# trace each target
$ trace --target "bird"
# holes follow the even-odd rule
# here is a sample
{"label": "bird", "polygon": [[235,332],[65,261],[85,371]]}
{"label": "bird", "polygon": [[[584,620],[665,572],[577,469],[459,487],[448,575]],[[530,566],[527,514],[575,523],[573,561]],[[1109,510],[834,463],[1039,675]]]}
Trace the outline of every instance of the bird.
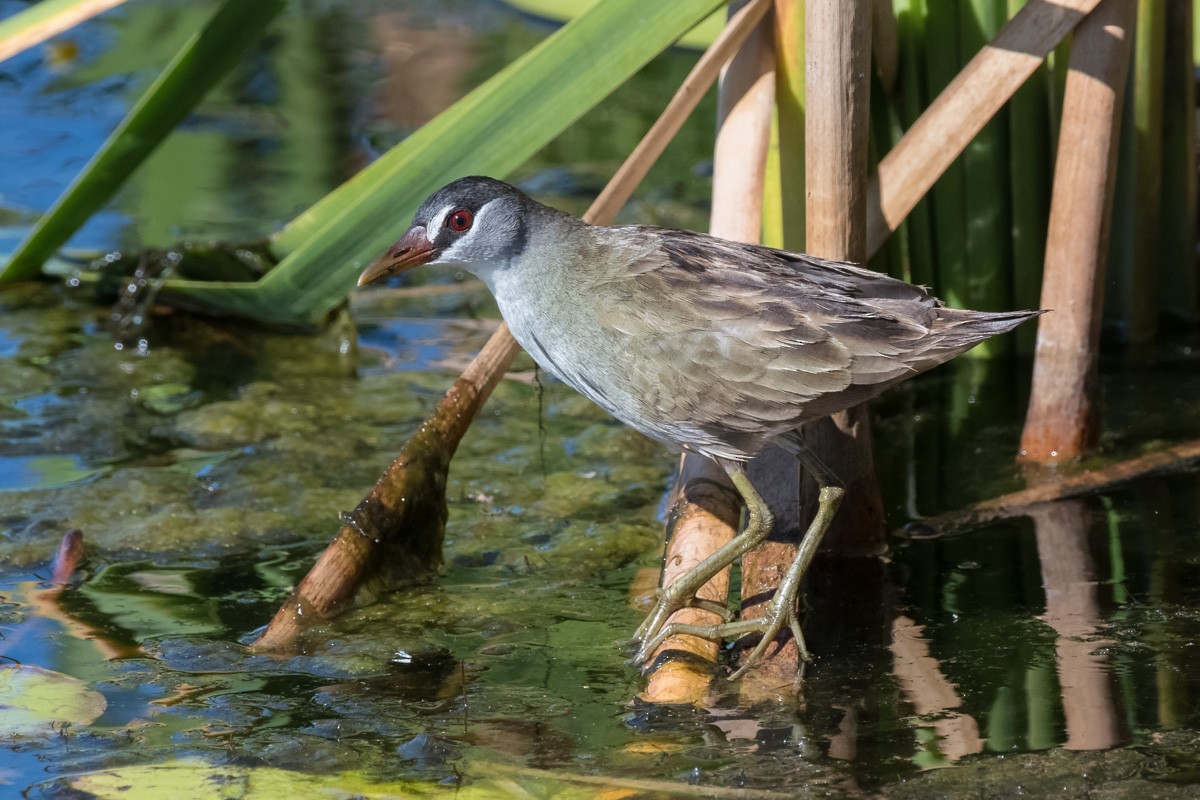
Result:
{"label": "bird", "polygon": [[[985,312],[949,308],[923,288],[855,264],[728,240],[701,233],[647,225],[596,226],[535,200],[508,183],[473,175],[445,184],[421,204],[404,236],[365,269],[358,280],[359,287],[421,265],[450,265],[471,272],[489,288],[515,340],[547,371],[632,428],[667,445],[713,458],[725,471],[746,506],[745,528],[658,595],[655,606],[634,635],[634,664],[644,664],[667,637],[684,632],[719,640],[758,634],[758,643],[731,678],[743,675],[787,625],[807,661],[809,657],[795,610],[803,577],[846,492],[841,481],[804,442],[803,425],[858,404],[1042,313],[1038,311]],[[767,539],[773,525],[772,512],[746,474],[745,464],[772,442],[796,457],[818,486],[818,508],[763,617],[704,626],[667,623],[674,611],[699,603],[694,594],[716,574]]]}

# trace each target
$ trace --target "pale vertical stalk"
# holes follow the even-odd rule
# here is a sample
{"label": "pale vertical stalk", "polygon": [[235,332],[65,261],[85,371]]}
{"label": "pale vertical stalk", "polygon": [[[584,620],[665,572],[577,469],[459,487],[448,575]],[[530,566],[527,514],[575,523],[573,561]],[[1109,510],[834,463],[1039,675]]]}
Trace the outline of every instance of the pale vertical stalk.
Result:
{"label": "pale vertical stalk", "polygon": [[1105,261],[1112,204],[1117,145],[1135,10],[1132,0],[1104,0],[1076,30],[1065,94],[1060,139],[1074,143],[1089,142],[1091,146],[1060,147],[1056,161],[1041,307],[1055,311],[1040,318],[1031,397],[1021,443],[1020,460],[1045,463],[1078,457],[1095,442],[1097,365]]}
{"label": "pale vertical stalk", "polygon": [[[761,21],[722,74],[719,99],[719,128],[715,147],[713,193],[710,232],[727,239],[757,242],[761,235],[763,187],[774,103],[775,80],[771,20]],[[706,457],[685,453],[677,483],[682,488],[672,513],[675,520],[666,552],[662,582],[665,589],[735,535],[740,505],[725,473]],[[703,666],[715,664],[720,642],[681,633],[668,638],[651,657],[652,670],[642,697],[655,702],[699,702],[705,697],[712,672]],[[728,598],[730,569],[723,570],[696,593],[699,598],[723,605]],[[722,621],[715,613],[701,608],[685,608],[672,615],[667,624],[713,625]],[[660,653],[683,650],[695,658],[658,660]],[[757,484],[766,501],[772,502],[773,486]]]}
{"label": "pale vertical stalk", "polygon": [[870,4],[862,1],[839,3],[828,0],[811,0],[807,7],[806,79],[807,113],[805,140],[807,222],[806,227],[807,253],[825,258],[865,262],[865,182],[869,115]]}
{"label": "pale vertical stalk", "polygon": [[[866,261],[866,187],[869,117],[870,1],[810,0],[807,10],[806,78],[807,94],[806,155],[807,191],[806,250],[815,256],[860,262]],[[806,427],[806,441],[846,485],[848,500],[834,520],[827,538],[827,549],[849,555],[875,554],[883,548],[883,512],[871,454],[869,420],[864,407],[857,407]],[[815,492],[804,500],[807,508],[815,508]]]}

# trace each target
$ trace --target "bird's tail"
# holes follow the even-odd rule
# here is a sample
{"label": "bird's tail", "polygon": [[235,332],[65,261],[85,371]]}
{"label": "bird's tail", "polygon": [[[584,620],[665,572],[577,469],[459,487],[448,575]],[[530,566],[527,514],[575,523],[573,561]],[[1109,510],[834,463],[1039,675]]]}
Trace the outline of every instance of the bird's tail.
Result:
{"label": "bird's tail", "polygon": [[948,335],[960,336],[975,341],[981,341],[992,336],[1010,331],[1022,323],[1047,312],[1045,310],[992,312],[969,311],[942,307],[938,311],[938,317],[934,327],[935,331],[941,330]]}
{"label": "bird's tail", "polygon": [[991,337],[1008,332],[1024,322],[1047,312],[1043,310],[994,312],[969,311],[942,307],[938,311],[938,315],[931,334],[931,347],[926,352],[920,369],[926,369],[949,360]]}

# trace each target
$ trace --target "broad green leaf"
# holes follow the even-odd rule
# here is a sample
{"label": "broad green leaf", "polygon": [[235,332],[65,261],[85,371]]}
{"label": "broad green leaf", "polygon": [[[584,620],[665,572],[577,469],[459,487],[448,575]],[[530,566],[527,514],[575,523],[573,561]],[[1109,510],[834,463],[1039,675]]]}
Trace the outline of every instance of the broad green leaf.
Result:
{"label": "broad green leaf", "polygon": [[0,738],[7,739],[14,736],[52,736],[63,724],[80,725],[90,724],[105,711],[106,701],[103,695],[87,687],[82,681],[64,674],[28,665],[0,666]]}
{"label": "broad green leaf", "polygon": [[[599,0],[506,0],[507,4],[528,14],[557,22],[564,22],[574,19],[592,8]],[[726,15],[722,13],[714,13],[683,35],[677,42],[678,46],[702,50],[712,44],[725,25]]]}
{"label": "broad green leaf", "polygon": [[124,0],[42,0],[19,13],[0,21],[0,61],[7,59],[56,35],[98,14],[126,1]]}
{"label": "broad green leaf", "polygon": [[287,0],[257,0],[251,3],[226,0],[203,28],[194,35],[149,88],[68,189],[46,213],[0,273],[0,283],[35,278],[43,264],[123,185],[128,177],[189,112],[201,98],[237,61],[241,55],[285,5]]}
{"label": "broad green leaf", "polygon": [[561,800],[585,800],[589,798],[626,796],[605,786],[577,786],[550,779],[513,781],[502,777],[486,777],[473,779],[460,786],[415,780],[374,783],[360,773],[352,772],[324,775],[295,772],[269,767],[256,767],[234,764],[217,766],[198,759],[181,759],[160,764],[111,768],[70,778],[69,786],[104,800],[159,800],[164,797],[179,800],[236,800],[258,798],[278,798],[338,800],[410,800],[414,798],[445,798],[449,800],[487,800],[497,798],[557,798]]}
{"label": "broad green leaf", "polygon": [[604,0],[579,17],[471,93],[299,217],[273,239],[272,251],[284,260],[264,278],[252,284],[168,281],[160,297],[181,305],[287,323],[310,323],[344,300],[365,264],[400,236],[420,202],[435,189],[457,177],[472,174],[503,176],[511,172],[649,61],[722,4],[717,0],[675,0],[669,4],[642,0]]}

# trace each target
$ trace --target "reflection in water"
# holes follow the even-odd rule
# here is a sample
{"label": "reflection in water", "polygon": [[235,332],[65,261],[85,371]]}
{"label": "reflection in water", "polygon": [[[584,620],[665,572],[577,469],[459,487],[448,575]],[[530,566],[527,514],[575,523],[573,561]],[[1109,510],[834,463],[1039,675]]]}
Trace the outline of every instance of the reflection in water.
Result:
{"label": "reflection in water", "polygon": [[1066,749],[1083,750],[1105,749],[1122,743],[1125,739],[1114,699],[1112,675],[1107,655],[1097,652],[1113,643],[1096,637],[1103,620],[1099,600],[1099,585],[1093,560],[1088,548],[1088,510],[1083,500],[1068,500],[1034,507],[1029,513],[1035,524],[1038,553],[1046,597],[1046,610],[1043,620],[1057,632],[1058,675],[1067,730]]}
{"label": "reflection in water", "polygon": [[[990,695],[985,740],[974,717],[963,710],[962,691],[947,677],[945,667],[932,655],[924,627],[902,613],[894,619],[892,633],[893,672],[918,717],[933,720],[938,758],[930,759],[928,751],[915,760],[923,766],[938,766],[987,749],[1000,752],[1021,748],[1017,724],[1025,717],[1024,749],[1037,750],[1059,746],[1072,750],[1099,750],[1117,746],[1129,740],[1108,655],[1114,643],[1099,634],[1107,623],[1101,605],[1101,587],[1089,545],[1089,510],[1085,500],[1072,500],[1032,507],[1027,513],[1034,526],[1034,538],[1044,594],[1044,613],[1039,617],[1055,634],[1053,641],[1007,640],[999,627],[991,631],[987,615],[975,614],[976,634],[993,639],[990,647],[981,643],[978,657],[999,683],[989,687],[986,671],[953,669],[967,695]],[[999,583],[977,599],[971,596],[988,579],[984,576],[969,578],[959,565],[942,577],[941,604],[955,615],[972,610],[972,605],[997,602]],[[1022,581],[1020,562],[999,564],[1000,571]],[[1024,681],[1014,678],[1014,661],[1023,663]],[[987,550],[977,547],[976,556],[986,558]],[[1063,738],[1058,708],[1067,729]]]}
{"label": "reflection in water", "polygon": [[955,710],[961,707],[962,701],[954,686],[944,674],[938,661],[930,655],[929,643],[923,636],[923,628],[910,618],[901,614],[893,620],[891,649],[893,657],[893,673],[899,682],[907,700],[913,707],[917,716],[933,719],[933,728],[939,738],[937,749],[944,758],[950,761],[956,761],[966,755],[982,752],[985,741],[980,737],[978,724],[972,716]]}

